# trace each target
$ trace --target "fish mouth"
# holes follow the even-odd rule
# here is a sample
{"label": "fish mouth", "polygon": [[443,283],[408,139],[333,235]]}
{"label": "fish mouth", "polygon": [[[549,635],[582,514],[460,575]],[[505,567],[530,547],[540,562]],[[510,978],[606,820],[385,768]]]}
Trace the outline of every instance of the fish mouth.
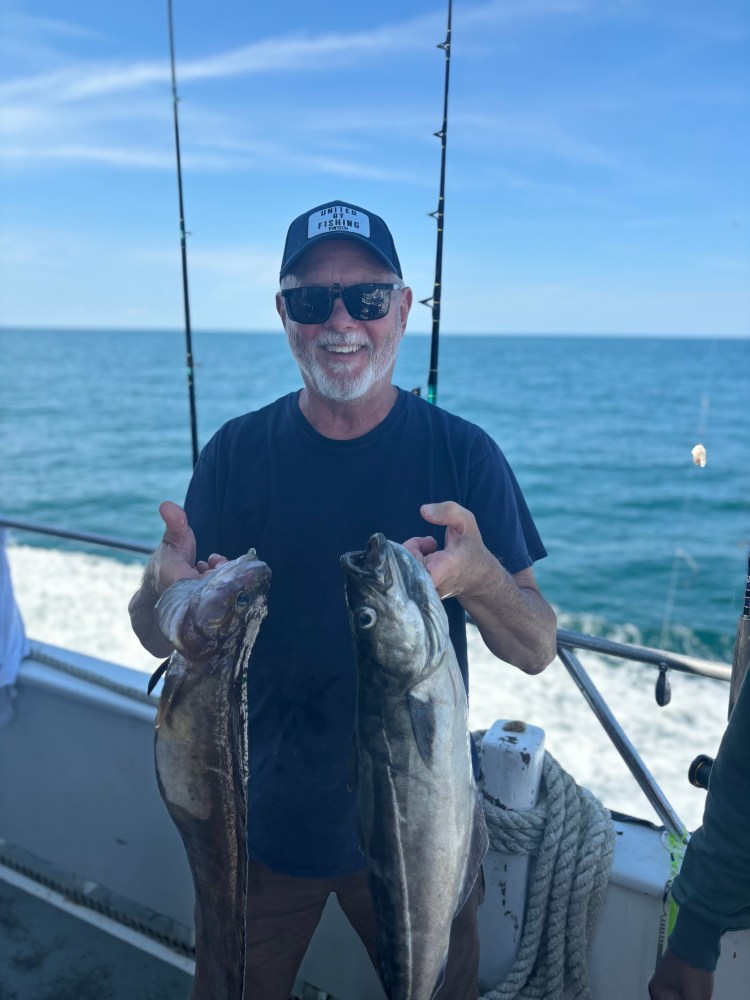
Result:
{"label": "fish mouth", "polygon": [[400,544],[388,541],[382,531],[372,535],[363,551],[345,553],[341,558],[341,565],[346,578],[347,601],[352,612],[356,604],[375,595],[384,595],[395,585],[397,589],[396,602],[411,602],[418,608],[424,624],[427,652],[426,660],[433,663],[433,670],[437,668],[444,654],[448,624],[443,608],[428,572],[412,553]]}
{"label": "fish mouth", "polygon": [[255,550],[251,549],[247,554],[243,555],[232,561],[220,565],[213,570],[211,583],[217,588],[227,588],[233,590],[245,590],[255,595],[267,589],[271,576],[271,569],[266,563],[258,559]]}
{"label": "fish mouth", "polygon": [[372,535],[364,551],[345,553],[341,558],[342,570],[348,575],[362,582],[367,582],[383,591],[388,590],[393,584],[394,578],[391,562],[392,556],[391,545],[381,531]]}

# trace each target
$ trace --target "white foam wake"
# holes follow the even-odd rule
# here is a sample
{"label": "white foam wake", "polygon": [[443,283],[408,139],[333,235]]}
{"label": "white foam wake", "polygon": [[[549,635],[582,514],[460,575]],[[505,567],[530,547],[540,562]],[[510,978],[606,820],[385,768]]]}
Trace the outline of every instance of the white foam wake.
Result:
{"label": "white foam wake", "polygon": [[[545,746],[575,779],[595,793],[609,808],[658,822],[654,811],[558,658],[541,675],[529,676],[491,656],[475,629],[469,635],[470,677],[470,724],[473,729],[489,727],[496,718],[519,719],[545,730]],[[700,824],[706,795],[687,781],[688,766],[699,753],[715,754],[726,725],[728,685],[719,681],[671,672],[672,702],[661,709],[653,698],[657,672],[653,667],[636,663],[618,663],[594,653],[581,652],[578,658],[681,819],[691,830]]]}
{"label": "white foam wake", "polygon": [[139,565],[126,565],[105,557],[85,554],[11,545],[7,549],[15,594],[29,637],[151,673],[160,661],[144,650],[131,630],[127,606],[139,584],[144,568]]}

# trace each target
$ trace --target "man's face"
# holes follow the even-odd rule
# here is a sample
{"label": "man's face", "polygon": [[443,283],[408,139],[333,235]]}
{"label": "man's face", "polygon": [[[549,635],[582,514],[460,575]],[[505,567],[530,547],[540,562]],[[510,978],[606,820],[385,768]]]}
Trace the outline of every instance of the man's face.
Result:
{"label": "man's face", "polygon": [[[277,293],[277,307],[287,334],[292,353],[298,364],[307,388],[330,400],[343,401],[359,399],[368,394],[375,394],[390,384],[392,372],[411,303],[411,289],[392,292],[389,312],[382,319],[366,321],[351,318],[341,298],[336,298],[329,318],[322,324],[302,324],[294,322],[287,314],[283,297]],[[395,282],[399,279],[367,249],[347,240],[333,240],[311,248],[284,282],[284,287],[348,285],[371,282]]]}

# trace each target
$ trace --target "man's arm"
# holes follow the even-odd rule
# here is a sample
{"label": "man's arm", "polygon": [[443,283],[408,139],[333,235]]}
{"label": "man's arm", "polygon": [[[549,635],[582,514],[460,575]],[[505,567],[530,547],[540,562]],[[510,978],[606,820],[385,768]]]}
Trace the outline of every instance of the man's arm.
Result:
{"label": "man's arm", "polygon": [[727,928],[750,928],[750,767],[750,682],[745,677],[711,771],[702,825],[693,835],[687,847],[681,869],[672,887],[672,895],[680,907],[668,947],[649,985],[652,1000],[707,1000],[711,995],[714,969],[720,953],[720,938]]}
{"label": "man's arm", "polygon": [[556,652],[556,615],[539,590],[532,570],[528,567],[513,575],[509,574],[485,546],[473,514],[454,501],[423,505],[421,515],[430,523],[446,526],[445,547],[439,551],[432,536],[411,538],[403,544],[426,566],[441,598],[456,597],[475,622],[485,643],[494,654],[530,674],[539,673],[553,660]]}
{"label": "man's arm", "polygon": [[160,631],[156,622],[154,611],[157,602],[166,589],[178,580],[186,578],[197,578],[226,560],[223,556],[215,554],[210,556],[208,560],[195,563],[196,543],[194,534],[181,507],[169,500],[160,505],[159,511],[165,523],[165,531],[162,539],[146,567],[141,585],[131,600],[129,606],[132,627],[141,644],[155,657],[164,657],[170,654],[173,648]]}

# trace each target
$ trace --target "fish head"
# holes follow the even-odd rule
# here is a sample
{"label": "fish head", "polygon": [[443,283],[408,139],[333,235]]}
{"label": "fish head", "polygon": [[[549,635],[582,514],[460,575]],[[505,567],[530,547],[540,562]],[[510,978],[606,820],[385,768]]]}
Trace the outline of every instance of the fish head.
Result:
{"label": "fish head", "polygon": [[157,622],[165,637],[189,660],[199,662],[207,661],[222,647],[244,636],[250,627],[257,629],[266,613],[271,571],[267,564],[257,559],[255,551],[251,549],[247,554],[222,564],[196,579],[178,581],[165,591],[156,605]]}
{"label": "fish head", "polygon": [[359,667],[378,668],[370,679],[387,687],[405,690],[434,670],[441,661],[448,641],[448,625],[444,609],[427,570],[407,549],[378,533],[371,536],[364,551],[346,553],[341,559],[352,633]]}

